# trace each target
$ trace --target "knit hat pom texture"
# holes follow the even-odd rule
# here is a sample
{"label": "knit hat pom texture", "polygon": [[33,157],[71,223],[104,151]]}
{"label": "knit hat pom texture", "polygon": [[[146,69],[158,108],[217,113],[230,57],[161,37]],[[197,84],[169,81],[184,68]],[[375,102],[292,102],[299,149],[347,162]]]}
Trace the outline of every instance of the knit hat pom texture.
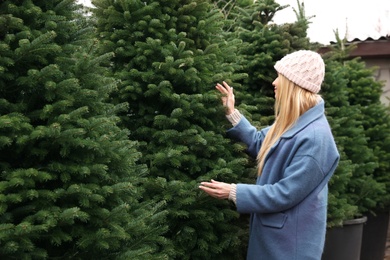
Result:
{"label": "knit hat pom texture", "polygon": [[303,88],[309,90],[310,92],[317,93],[320,91],[322,82],[323,82],[325,73],[325,65],[323,60],[321,56],[317,53],[312,51],[304,50],[300,50],[287,55],[277,62],[274,67],[276,71],[283,75],[291,81]]}

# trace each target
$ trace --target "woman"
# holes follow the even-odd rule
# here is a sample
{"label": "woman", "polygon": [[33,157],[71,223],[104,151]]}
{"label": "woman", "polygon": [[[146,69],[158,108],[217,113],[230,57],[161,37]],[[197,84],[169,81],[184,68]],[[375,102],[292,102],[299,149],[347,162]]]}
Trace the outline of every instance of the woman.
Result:
{"label": "woman", "polygon": [[273,83],[275,94],[275,121],[271,126],[258,131],[249,122],[234,106],[234,98],[233,89],[224,82],[215,87],[223,94],[222,101],[225,107],[228,120],[233,124],[233,128],[228,130],[228,136],[243,142],[247,145],[247,152],[253,157],[257,159],[258,176],[255,184],[230,184],[216,181],[202,182],[199,188],[215,198],[232,200],[236,205],[238,213],[251,213],[250,224],[250,235],[247,254],[247,259],[282,260],[288,259],[292,260],[321,259],[325,239],[328,191],[327,185],[338,164],[339,156],[330,127],[324,113],[324,100],[318,95],[325,73],[325,65],[320,55],[311,51],[302,50],[287,55],[274,65],[278,75]]}

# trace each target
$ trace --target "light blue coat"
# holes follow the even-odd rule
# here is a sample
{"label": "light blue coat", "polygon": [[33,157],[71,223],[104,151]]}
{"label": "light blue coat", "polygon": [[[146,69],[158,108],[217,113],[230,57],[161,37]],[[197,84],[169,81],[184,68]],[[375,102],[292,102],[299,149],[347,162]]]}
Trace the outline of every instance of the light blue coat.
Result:
{"label": "light blue coat", "polygon": [[[328,188],[327,183],[338,165],[339,155],[327,120],[324,114],[324,100],[302,115],[294,126],[284,134],[271,149],[265,162],[262,175],[257,179],[256,184],[237,184],[236,206],[239,213],[251,213],[250,224],[250,236],[247,255],[247,259],[254,260],[304,260],[309,259],[320,260],[324,246],[326,227]],[[269,127],[259,131],[249,123],[246,118],[242,117],[239,123],[228,131],[229,136],[247,144],[249,154],[255,159]]]}

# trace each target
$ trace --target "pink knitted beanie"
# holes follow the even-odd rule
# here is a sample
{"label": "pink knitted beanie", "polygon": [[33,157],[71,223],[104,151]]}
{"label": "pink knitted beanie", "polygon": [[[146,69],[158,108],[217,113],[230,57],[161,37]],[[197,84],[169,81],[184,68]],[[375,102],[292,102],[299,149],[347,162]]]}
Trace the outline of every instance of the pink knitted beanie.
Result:
{"label": "pink knitted beanie", "polygon": [[276,71],[283,75],[291,81],[303,88],[308,90],[314,93],[318,93],[320,91],[322,82],[324,78],[325,72],[325,65],[323,60],[321,56],[317,53],[312,51],[304,50],[300,50],[287,55],[280,60],[276,62],[274,67]]}

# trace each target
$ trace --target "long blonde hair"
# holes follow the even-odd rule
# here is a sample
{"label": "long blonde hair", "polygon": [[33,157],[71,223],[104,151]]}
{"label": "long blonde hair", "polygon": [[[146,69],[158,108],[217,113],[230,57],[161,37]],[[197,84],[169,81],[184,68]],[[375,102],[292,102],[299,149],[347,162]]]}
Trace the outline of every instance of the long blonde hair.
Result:
{"label": "long blonde hair", "polygon": [[257,157],[258,167],[258,175],[260,176],[264,167],[265,159],[271,148],[280,137],[295,124],[299,117],[308,110],[316,105],[321,99],[320,95],[311,92],[302,88],[286,78],[281,74],[279,74],[277,91],[278,91],[275,102],[275,120],[273,124],[270,128],[263,142]]}

